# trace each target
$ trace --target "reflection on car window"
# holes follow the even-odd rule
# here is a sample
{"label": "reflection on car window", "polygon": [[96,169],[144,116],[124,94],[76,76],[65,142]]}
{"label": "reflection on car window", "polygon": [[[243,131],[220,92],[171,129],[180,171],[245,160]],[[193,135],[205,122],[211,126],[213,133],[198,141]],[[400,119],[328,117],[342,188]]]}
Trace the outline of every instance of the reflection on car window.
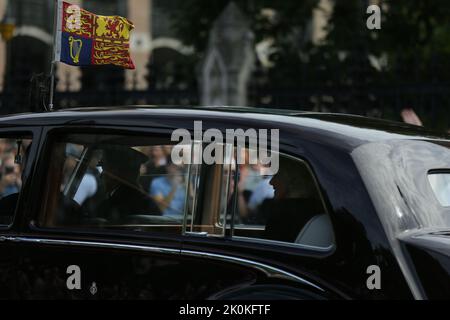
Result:
{"label": "reflection on car window", "polygon": [[261,164],[247,164],[239,166],[239,182],[237,188],[237,199],[235,199],[234,222],[234,237],[241,237],[275,241],[318,247],[328,248],[334,244],[334,235],[331,223],[313,176],[307,165],[303,161],[280,155],[279,172],[271,176],[269,168]]}
{"label": "reflection on car window", "polygon": [[[80,135],[66,138],[67,141],[59,141],[53,146],[48,181],[51,182],[46,193],[48,199],[42,212],[40,224],[47,227],[91,228],[102,228],[181,233],[181,227],[186,207],[188,164],[176,165],[170,161],[173,146],[147,138]],[[184,152],[189,152],[189,147]]]}
{"label": "reflection on car window", "polygon": [[450,173],[434,173],[427,176],[429,177],[429,181],[436,196],[442,206],[446,207],[450,207]]}
{"label": "reflection on car window", "polygon": [[31,144],[31,139],[22,138],[10,139],[0,138],[0,226],[6,226],[12,223],[20,192],[22,188],[23,178],[23,174]]}

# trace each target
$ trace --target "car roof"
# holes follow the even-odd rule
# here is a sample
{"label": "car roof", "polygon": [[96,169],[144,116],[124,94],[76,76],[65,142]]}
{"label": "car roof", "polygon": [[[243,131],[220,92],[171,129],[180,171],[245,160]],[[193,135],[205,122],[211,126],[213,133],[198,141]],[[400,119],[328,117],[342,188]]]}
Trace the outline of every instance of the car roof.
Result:
{"label": "car roof", "polygon": [[[354,115],[310,112],[286,109],[275,109],[244,107],[223,107],[159,106],[123,106],[119,107],[91,107],[67,109],[51,112],[20,114],[0,117],[0,127],[60,125],[108,125],[145,127],[155,123],[155,119],[176,120],[185,119],[190,121],[199,120],[211,120],[235,123],[246,124],[248,128],[261,128],[265,126],[269,129],[278,128],[282,130],[296,130],[313,138],[338,145],[341,141],[351,150],[363,144],[376,141],[406,139],[437,140],[450,140],[450,135],[443,133],[435,132],[424,128],[403,123]],[[157,124],[163,124],[159,120]]]}

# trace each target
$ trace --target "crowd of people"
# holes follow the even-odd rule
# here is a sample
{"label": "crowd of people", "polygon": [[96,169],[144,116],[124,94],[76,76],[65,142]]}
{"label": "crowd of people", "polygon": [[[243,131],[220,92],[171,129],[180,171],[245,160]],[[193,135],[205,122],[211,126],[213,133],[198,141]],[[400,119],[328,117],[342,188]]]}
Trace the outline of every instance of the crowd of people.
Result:
{"label": "crowd of people", "polygon": [[[150,214],[176,218],[182,218],[186,209],[186,198],[188,185],[188,164],[177,165],[171,160],[173,146],[148,146],[139,148],[117,147],[115,151],[107,148],[98,154],[91,155],[87,170],[78,186],[73,200],[80,206],[85,207],[90,211],[113,211],[111,207],[99,209],[99,203],[106,197],[110,197],[119,209],[121,215],[125,215],[128,211],[132,214],[142,214],[143,210],[134,210],[137,204],[145,201],[151,205],[141,206]],[[229,184],[227,211],[230,215],[236,203],[238,212],[238,223],[258,223],[256,212],[265,200],[274,198],[275,194],[273,187],[270,183],[272,176],[266,175],[270,169],[260,164],[250,164],[248,152],[244,150],[245,164],[239,165],[239,177],[237,189],[235,188],[234,179],[230,179]],[[64,193],[67,186],[81,157],[84,147],[71,144],[67,144],[63,180],[60,191]],[[232,166],[234,173],[236,168],[235,160]]]}
{"label": "crowd of people", "polygon": [[19,192],[22,185],[22,180],[21,178],[23,166],[23,160],[24,152],[31,142],[27,140],[5,139],[0,139],[0,199]]}
{"label": "crowd of people", "polygon": [[[170,160],[172,146],[150,146],[137,148],[115,145],[111,145],[102,147],[93,154],[89,155],[89,162],[87,170],[78,186],[73,200],[86,211],[95,213],[95,215],[110,220],[117,220],[120,216],[135,215],[161,215],[173,217],[182,217],[184,212],[186,192],[186,167],[173,164]],[[66,158],[63,175],[64,179],[60,191],[64,193],[82,156],[83,146],[67,144],[65,152]]]}

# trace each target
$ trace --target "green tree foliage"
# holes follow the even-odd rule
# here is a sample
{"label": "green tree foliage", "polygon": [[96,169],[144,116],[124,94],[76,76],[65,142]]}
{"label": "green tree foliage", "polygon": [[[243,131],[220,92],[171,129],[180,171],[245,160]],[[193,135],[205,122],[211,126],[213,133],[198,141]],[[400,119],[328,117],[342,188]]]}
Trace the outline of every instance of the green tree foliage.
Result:
{"label": "green tree foliage", "polygon": [[391,77],[391,79],[401,83],[416,82],[426,82],[443,81],[448,82],[450,75],[448,62],[450,57],[450,27],[448,20],[450,13],[450,1],[436,0],[431,1],[423,0],[406,1],[384,0],[385,14],[382,33],[380,31],[379,45],[388,57],[388,65],[387,72]]}
{"label": "green tree foliage", "polygon": [[[366,26],[368,0],[333,0],[333,10],[327,22],[325,39],[319,44],[313,43],[308,35],[313,10],[320,10],[320,0],[240,0],[235,2],[249,18],[257,42],[272,37],[274,52],[270,58],[274,67],[258,72],[258,82],[273,89],[294,90],[314,96],[320,101],[326,96],[331,105],[339,106],[337,111],[367,113],[377,109],[375,114],[399,120],[399,109],[413,106],[424,119],[425,124],[435,122],[440,129],[449,125],[450,83],[450,25],[447,20],[450,15],[450,0],[381,0],[382,16],[382,30],[368,30]],[[213,23],[229,2],[228,0],[184,0],[172,15],[174,27],[184,42],[195,47],[200,59],[208,44],[208,35]],[[265,14],[267,7],[276,13],[271,16]]]}
{"label": "green tree foliage", "polygon": [[[311,16],[311,11],[317,4],[318,0],[305,0],[301,1],[291,0],[285,0],[281,1],[273,0],[241,0],[235,2],[246,15],[249,19],[251,27],[255,34],[257,42],[272,36],[279,44],[289,39],[290,46],[294,45],[289,38],[294,31],[304,31],[308,27],[306,22]],[[179,37],[187,44],[192,45],[200,52],[204,51],[208,43],[208,36],[214,22],[229,3],[229,0],[186,0],[179,3],[178,10],[170,12],[172,19],[174,28],[177,32]],[[266,15],[268,9],[274,10],[275,16]]]}
{"label": "green tree foliage", "polygon": [[450,15],[450,1],[436,0],[431,1],[421,0],[408,1],[384,0],[384,15],[383,28],[379,34],[378,45],[386,55],[387,59],[386,67],[383,71],[383,78],[386,84],[394,88],[411,88],[405,103],[416,109],[426,125],[434,128],[447,130],[450,126],[450,25],[447,20]]}

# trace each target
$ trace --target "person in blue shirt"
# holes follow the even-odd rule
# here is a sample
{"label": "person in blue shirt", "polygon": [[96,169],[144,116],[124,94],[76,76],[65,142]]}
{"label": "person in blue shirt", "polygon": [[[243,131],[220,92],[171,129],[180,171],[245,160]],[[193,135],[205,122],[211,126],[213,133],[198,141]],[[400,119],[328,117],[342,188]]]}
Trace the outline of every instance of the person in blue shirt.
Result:
{"label": "person in blue shirt", "polygon": [[184,174],[182,168],[172,163],[168,163],[166,168],[167,174],[153,180],[149,191],[152,198],[158,205],[163,215],[178,218],[182,218],[185,210],[186,192],[186,188]]}

